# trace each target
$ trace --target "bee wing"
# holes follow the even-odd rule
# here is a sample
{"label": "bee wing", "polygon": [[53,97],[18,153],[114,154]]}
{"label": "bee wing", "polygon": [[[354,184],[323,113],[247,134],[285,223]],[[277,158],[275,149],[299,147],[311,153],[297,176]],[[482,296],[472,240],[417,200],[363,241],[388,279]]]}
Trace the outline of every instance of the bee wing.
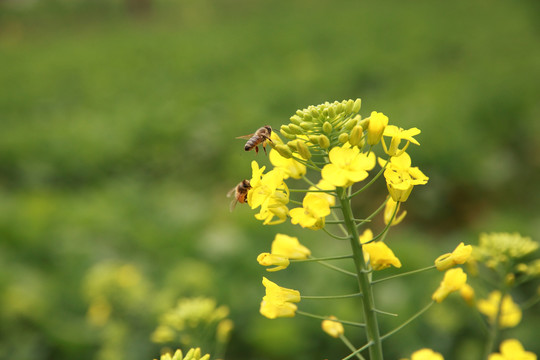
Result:
{"label": "bee wing", "polygon": [[232,188],[227,194],[227,197],[230,197],[234,195],[236,191],[236,187]]}
{"label": "bee wing", "polygon": [[235,197],[230,203],[229,209],[231,213],[235,209],[236,205],[238,202],[238,201]]}
{"label": "bee wing", "polygon": [[253,134],[245,135],[237,137],[235,138],[238,139],[244,139],[248,140],[252,138],[250,137],[253,137],[254,133]]}

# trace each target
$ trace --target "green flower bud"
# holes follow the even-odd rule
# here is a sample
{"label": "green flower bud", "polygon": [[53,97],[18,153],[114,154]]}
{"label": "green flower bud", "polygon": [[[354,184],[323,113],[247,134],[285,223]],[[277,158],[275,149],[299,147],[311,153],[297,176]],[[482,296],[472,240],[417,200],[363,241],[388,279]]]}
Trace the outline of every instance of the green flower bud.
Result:
{"label": "green flower bud", "polygon": [[[280,129],[280,133],[286,138],[292,140],[296,139],[296,135],[290,133],[290,129],[285,125],[282,125]],[[285,130],[284,128],[285,126]]]}
{"label": "green flower bud", "polygon": [[348,100],[346,104],[345,110],[347,113],[351,113],[353,112],[354,102],[353,100]]}
{"label": "green flower bud", "polygon": [[295,124],[289,124],[288,126],[291,132],[291,133],[296,134],[302,134],[304,133],[303,129],[299,126]]}
{"label": "green flower bud", "polygon": [[313,118],[318,118],[320,114],[319,115],[319,111],[315,108],[312,108],[311,110],[311,114]]}
{"label": "green flower bud", "polygon": [[361,99],[359,98],[354,101],[354,103],[353,110],[351,110],[355,113],[359,112],[361,107]]}
{"label": "green flower bud", "polygon": [[343,109],[344,107],[342,103],[338,103],[336,106],[336,113],[338,113],[338,114],[343,112]]}
{"label": "green flower bud", "polygon": [[297,143],[296,144],[298,152],[303,159],[308,160],[311,158],[311,154],[308,147],[303,141],[297,140],[296,139]]}
{"label": "green flower bud", "polygon": [[309,135],[308,137],[309,141],[313,144],[318,144],[319,142],[319,136],[317,135]]}
{"label": "green flower bud", "polygon": [[311,130],[315,125],[314,123],[310,122],[305,122],[305,121],[299,124],[302,129],[307,130]]}
{"label": "green flower bud", "polygon": [[303,118],[305,122],[309,122],[313,121],[313,118],[311,114],[310,113],[306,113]]}
{"label": "green flower bud", "polygon": [[292,157],[292,153],[289,147],[285,145],[281,144],[277,144],[274,148],[282,157],[289,159]]}
{"label": "green flower bud", "polygon": [[296,115],[300,117],[301,118],[303,118],[305,114],[304,114],[303,110],[297,110],[296,113]]}
{"label": "green flower bud", "polygon": [[328,108],[328,113],[329,117],[333,119],[336,115],[336,114],[335,110],[333,106],[332,106]]}
{"label": "green flower bud", "polygon": [[297,151],[298,149],[297,144],[299,140],[297,139],[295,140],[294,140],[287,142],[287,145],[291,151]]}
{"label": "green flower bud", "polygon": [[352,130],[353,127],[357,125],[357,117],[353,117],[355,118],[350,118],[350,119],[346,121],[343,127],[347,130],[349,131]]}
{"label": "green flower bud", "polygon": [[319,146],[323,149],[327,149],[330,145],[330,141],[327,136],[323,135],[320,135],[318,138],[318,142]]}
{"label": "green flower bud", "polygon": [[354,126],[350,134],[349,138],[349,142],[352,146],[359,145],[359,144],[362,139],[363,134],[363,130],[362,126],[358,125],[357,125],[355,126]]}
{"label": "green flower bud", "polygon": [[345,144],[348,140],[349,142],[349,135],[346,133],[341,133],[338,138],[338,141],[343,144]]}
{"label": "green flower bud", "polygon": [[367,129],[369,126],[370,119],[368,118],[366,119],[364,119],[358,122],[358,125],[362,126],[365,129]]}
{"label": "green flower bud", "polygon": [[302,122],[302,118],[297,115],[293,115],[290,119],[291,123],[298,125]]}
{"label": "green flower bud", "polygon": [[324,132],[328,134],[332,132],[332,125],[327,121],[323,124],[323,128],[322,126]]}

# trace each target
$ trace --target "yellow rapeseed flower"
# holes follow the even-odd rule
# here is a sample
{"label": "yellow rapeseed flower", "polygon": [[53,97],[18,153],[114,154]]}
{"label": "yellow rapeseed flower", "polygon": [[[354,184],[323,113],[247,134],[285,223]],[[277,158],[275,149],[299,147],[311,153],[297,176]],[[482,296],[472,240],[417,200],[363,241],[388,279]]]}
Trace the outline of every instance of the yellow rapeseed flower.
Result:
{"label": "yellow rapeseed flower", "polygon": [[289,264],[289,259],[306,259],[311,253],[309,249],[299,243],[298,239],[296,237],[292,237],[282,234],[276,234],[276,235],[271,247],[271,253],[263,253],[258,256],[257,260],[261,266],[277,266],[273,268],[267,269],[267,271],[278,271],[287,268]]}
{"label": "yellow rapeseed flower", "polygon": [[400,260],[396,257],[392,251],[385,243],[381,242],[373,242],[366,244],[365,243],[373,239],[373,235],[371,229],[366,229],[359,239],[360,243],[363,244],[362,246],[365,258],[370,264],[373,270],[382,270],[392,266],[399,268],[402,266]]}
{"label": "yellow rapeseed flower", "polygon": [[[507,294],[503,297],[499,318],[499,328],[509,328],[518,325],[522,317],[522,312],[518,305],[513,302],[511,295]],[[477,305],[480,312],[487,316],[490,323],[494,323],[499,309],[501,298],[501,291],[494,291],[489,294],[488,299],[482,299],[478,300]]]}
{"label": "yellow rapeseed flower", "polygon": [[300,295],[299,291],[281,287],[264,277],[263,278],[263,284],[266,289],[266,294],[263,298],[260,308],[260,313],[264,316],[270,319],[274,319],[278,317],[293,317],[297,309],[296,303],[300,301]]}
{"label": "yellow rapeseed flower", "polygon": [[277,233],[271,247],[271,253],[284,256],[290,259],[295,259],[295,260],[308,258],[311,255],[311,251],[305,246],[301,245],[297,238]]}
{"label": "yellow rapeseed flower", "polygon": [[[263,175],[265,167],[259,168],[257,161],[252,161],[252,176],[250,183],[252,187],[248,192],[247,201],[251,208],[254,209],[260,206],[260,212],[254,216],[259,220],[264,220],[263,224],[268,225],[278,224],[283,222],[287,219],[288,209],[286,206],[289,200],[289,191],[287,186],[283,180],[285,175],[281,169],[274,169]],[[277,215],[277,220],[272,219]]]}
{"label": "yellow rapeseed flower", "polygon": [[474,250],[473,256],[477,261],[485,263],[489,267],[494,268],[500,263],[507,263],[521,258],[532,253],[538,249],[540,244],[529,237],[523,237],[517,233],[492,233],[488,234],[484,233],[480,235],[479,244]]}
{"label": "yellow rapeseed flower", "polygon": [[493,353],[489,355],[488,360],[536,360],[537,356],[533,353],[528,351],[525,351],[521,343],[516,339],[507,339],[501,343],[500,348],[501,353]]}
{"label": "yellow rapeseed flower", "polygon": [[438,289],[432,294],[432,299],[438,303],[440,303],[452,292],[460,290],[465,284],[467,279],[467,275],[463,271],[461,268],[456,268],[447,270],[441,283],[440,284]]}
{"label": "yellow rapeseed flower", "polygon": [[463,264],[467,262],[472,252],[472,245],[465,245],[462,241],[452,253],[447,253],[440,256],[435,260],[435,265],[439,271],[445,271],[449,269],[458,264]]}
{"label": "yellow rapeseed flower", "polygon": [[160,356],[160,360],[209,360],[211,355],[207,354],[201,357],[201,352],[200,348],[192,348],[186,353],[185,358],[183,355],[181,350],[179,349],[175,351],[174,355],[172,355],[168,352]]}
{"label": "yellow rapeseed flower", "polygon": [[[405,202],[408,198],[412,190],[415,185],[424,185],[430,179],[421,172],[417,167],[411,167],[411,158],[407,153],[403,152],[402,154],[391,158],[384,173],[389,193],[394,201]],[[386,164],[386,160],[379,159],[379,163],[382,167]]]}
{"label": "yellow rapeseed flower", "polygon": [[307,193],[303,200],[303,207],[299,208],[290,209],[291,223],[300,225],[305,228],[309,228],[313,230],[318,230],[324,227],[325,223],[325,217],[330,214],[330,205],[324,196],[319,196],[318,193]]}
{"label": "yellow rapeseed flower", "polygon": [[364,180],[368,175],[368,171],[374,168],[376,160],[374,153],[360,153],[360,150],[356,147],[349,147],[344,145],[343,147],[334,147],[329,153],[330,164],[325,165],[321,172],[322,178],[330,184],[337,187],[348,187],[357,182]]}
{"label": "yellow rapeseed flower", "polygon": [[473,288],[468,284],[464,284],[466,285],[463,285],[459,292],[461,297],[462,297],[469,306],[473,306],[475,302],[475,292]]}
{"label": "yellow rapeseed flower", "polygon": [[[317,184],[316,186],[310,186],[309,190],[312,191],[321,190],[325,190],[332,191],[336,189],[336,187],[332,185],[323,179],[321,179]],[[321,192],[317,192],[316,195],[325,198],[328,202],[330,206],[334,206],[335,205],[336,197],[330,193]]]}
{"label": "yellow rapeseed flower", "polygon": [[381,113],[373,111],[370,116],[369,124],[367,130],[367,143],[370,145],[376,145],[381,139],[385,129],[388,124],[388,117]]}
{"label": "yellow rapeseed flower", "polygon": [[[400,214],[398,214],[401,203],[397,203],[392,197],[388,197],[388,199],[385,206],[384,215],[384,223],[388,225],[388,224],[392,218],[392,216],[396,211],[396,214],[391,224],[391,226],[393,226],[397,225],[403,220],[407,213],[407,211],[404,211]],[[397,211],[396,209],[397,206]]]}
{"label": "yellow rapeseed flower", "polygon": [[444,360],[443,356],[439,353],[435,352],[432,350],[427,348],[423,348],[414,352],[411,356],[411,360]]}
{"label": "yellow rapeseed flower", "polygon": [[332,337],[337,338],[340,336],[344,334],[344,328],[341,322],[336,321],[332,321],[338,319],[334,316],[330,316],[328,320],[323,320],[321,326],[324,332],[325,332]]}
{"label": "yellow rapeseed flower", "polygon": [[271,150],[269,156],[270,161],[274,166],[276,168],[282,169],[285,175],[284,178],[286,179],[290,177],[297,179],[301,179],[305,175],[307,170],[305,165],[291,158],[288,159],[282,156],[275,150]]}
{"label": "yellow rapeseed flower", "polygon": [[[391,137],[391,142],[389,147],[387,147],[384,141],[382,142],[385,152],[390,156],[398,156],[402,154],[407,148],[411,142],[417,145],[421,145],[412,137],[422,133],[418,128],[413,128],[406,130],[393,125],[388,125],[384,130],[384,136]],[[407,142],[405,146],[401,150],[399,147],[401,140],[406,140]]]}

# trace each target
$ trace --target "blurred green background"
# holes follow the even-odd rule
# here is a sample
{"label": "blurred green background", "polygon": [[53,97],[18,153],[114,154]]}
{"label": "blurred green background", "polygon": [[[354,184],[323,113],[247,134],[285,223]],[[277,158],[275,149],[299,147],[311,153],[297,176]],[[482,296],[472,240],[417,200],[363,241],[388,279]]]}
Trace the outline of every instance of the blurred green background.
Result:
{"label": "blurred green background", "polygon": [[[264,271],[255,261],[257,254],[268,250],[276,231],[296,236],[317,255],[344,254],[348,250],[320,232],[304,231],[289,224],[264,228],[247,207],[239,206],[231,215],[226,192],[242,179],[250,176],[250,162],[269,163],[264,154],[245,153],[239,137],[267,123],[277,129],[298,109],[328,101],[363,98],[362,116],[374,110],[385,112],[391,122],[404,128],[419,127],[421,147],[410,148],[414,164],[430,177],[428,185],[415,189],[405,208],[409,213],[404,224],[391,231],[392,247],[408,271],[425,266],[461,241],[475,244],[481,231],[516,231],[540,240],[540,140],[540,3],[536,1],[317,1],[184,0],[180,1],[3,0],[0,5],[0,359],[150,359],[158,356],[160,347],[149,340],[161,314],[183,297],[208,296],[229,307],[235,326],[226,359],[335,359],[349,354],[341,344],[321,333],[319,322],[304,318],[268,320],[258,314]],[[458,299],[450,299],[384,344],[388,359],[404,357],[420,347],[432,347],[450,359],[477,359],[483,336],[471,311]],[[382,285],[377,290],[382,309],[408,317],[425,304],[441,277],[430,273]],[[279,284],[314,295],[356,292],[354,283],[312,263],[269,276]],[[522,324],[503,335],[518,337],[528,350],[540,352],[536,339],[540,318],[538,307],[529,311]],[[358,311],[356,301],[324,302],[306,301],[299,305],[302,310],[354,319]],[[90,323],[87,316],[89,306],[105,296],[111,304],[110,318],[102,324]],[[383,183],[373,194],[356,202],[358,214],[365,213],[385,196]],[[364,334],[348,328],[350,339],[361,346]],[[400,320],[383,318],[382,325],[386,331],[396,326]],[[534,288],[523,289],[523,300]]]}

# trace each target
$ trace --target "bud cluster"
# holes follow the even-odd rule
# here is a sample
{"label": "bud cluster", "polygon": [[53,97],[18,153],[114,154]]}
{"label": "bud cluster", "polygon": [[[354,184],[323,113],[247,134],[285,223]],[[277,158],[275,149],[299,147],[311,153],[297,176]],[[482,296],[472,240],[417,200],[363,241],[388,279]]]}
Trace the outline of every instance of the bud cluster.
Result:
{"label": "bud cluster", "polygon": [[358,113],[361,107],[361,99],[354,100],[345,100],[340,102],[336,101],[332,103],[327,102],[316,106],[310,106],[305,109],[297,111],[290,119],[290,123],[281,126],[280,131],[281,135],[290,141],[285,144],[278,144],[273,147],[282,155],[287,158],[292,158],[292,152],[297,152],[304,160],[310,160],[313,151],[317,152],[321,149],[325,150],[336,146],[340,146],[348,142],[353,146],[361,147],[365,144],[364,135],[364,130],[366,130],[369,124],[369,119],[362,119]]}

